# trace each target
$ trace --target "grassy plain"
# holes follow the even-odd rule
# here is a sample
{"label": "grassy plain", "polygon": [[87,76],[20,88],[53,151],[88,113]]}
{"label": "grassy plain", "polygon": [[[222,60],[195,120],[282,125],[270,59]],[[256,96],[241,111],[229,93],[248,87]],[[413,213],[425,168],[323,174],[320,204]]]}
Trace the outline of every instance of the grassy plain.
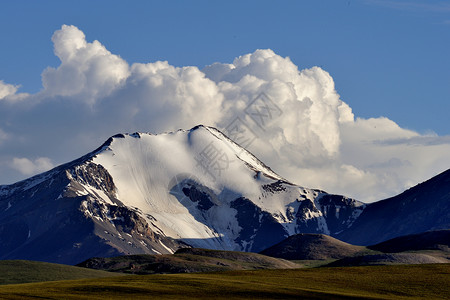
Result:
{"label": "grassy plain", "polygon": [[439,299],[447,299],[450,294],[450,264],[435,264],[431,265],[406,265],[328,268],[294,269],[282,270],[233,271],[225,272],[158,275],[134,275],[115,277],[22,284],[0,286],[0,298],[15,299],[37,298],[56,299],[172,299],[178,298],[189,299],[225,299],[229,298],[280,299],[291,299],[295,298],[318,299],[329,298],[338,299],[365,298],[400,299],[404,298]]}
{"label": "grassy plain", "polygon": [[63,280],[80,279],[119,276],[120,274],[89,269],[66,265],[43,262],[21,260],[0,260],[0,285],[7,284],[28,283],[35,282],[50,281]]}

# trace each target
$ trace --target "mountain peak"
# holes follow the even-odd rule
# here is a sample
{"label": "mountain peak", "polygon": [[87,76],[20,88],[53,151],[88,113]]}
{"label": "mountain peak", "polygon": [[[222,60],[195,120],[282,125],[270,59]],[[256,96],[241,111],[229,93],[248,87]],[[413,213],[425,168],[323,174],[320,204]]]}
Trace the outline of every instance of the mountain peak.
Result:
{"label": "mountain peak", "polygon": [[[213,249],[255,251],[262,250],[290,235],[302,231],[330,233],[350,226],[364,208],[359,202],[339,196],[331,197],[324,192],[301,187],[288,182],[243,148],[213,127],[199,125],[190,129],[158,134],[136,132],[114,135],[99,148],[78,159],[15,185],[0,187],[0,258],[28,258],[70,263],[93,256],[107,256],[121,254],[156,253],[171,253],[187,245]],[[328,216],[338,216],[336,222],[340,224],[332,228],[326,223],[332,221]],[[338,215],[333,211],[344,205],[348,211]],[[52,254],[59,259],[51,259]]]}
{"label": "mountain peak", "polygon": [[343,236],[358,229],[354,224],[364,224],[371,221],[364,212],[368,209],[376,208],[377,204],[366,205],[353,199],[303,187],[290,183],[274,172],[247,150],[241,147],[215,128],[199,125],[191,129],[158,134],[145,133],[117,134],[108,139],[102,146],[80,158],[18,183],[0,187],[0,259],[30,259],[69,263],[75,263],[93,256],[109,256],[121,254],[156,254],[173,253],[180,248],[189,246],[221,250],[260,251],[279,242],[289,236],[299,233],[321,233],[333,236]]}

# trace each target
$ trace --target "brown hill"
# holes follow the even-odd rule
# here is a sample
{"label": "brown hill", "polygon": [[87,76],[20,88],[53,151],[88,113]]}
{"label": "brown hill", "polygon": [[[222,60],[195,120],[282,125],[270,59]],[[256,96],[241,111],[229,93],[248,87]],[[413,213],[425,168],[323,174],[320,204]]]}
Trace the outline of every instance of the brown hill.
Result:
{"label": "brown hill", "polygon": [[299,234],[291,236],[279,243],[260,252],[262,254],[269,256],[291,260],[315,260],[338,259],[354,255],[359,252],[366,250],[366,248],[361,246],[355,246],[341,241],[327,235],[319,234],[308,234]]}
{"label": "brown hill", "polygon": [[138,274],[177,273],[208,272],[216,271],[239,270],[272,269],[289,269],[301,267],[293,262],[283,260],[254,253],[188,248],[178,250],[175,254],[165,255],[134,255],[105,258],[91,258],[77,265],[79,266],[94,269],[115,272]]}

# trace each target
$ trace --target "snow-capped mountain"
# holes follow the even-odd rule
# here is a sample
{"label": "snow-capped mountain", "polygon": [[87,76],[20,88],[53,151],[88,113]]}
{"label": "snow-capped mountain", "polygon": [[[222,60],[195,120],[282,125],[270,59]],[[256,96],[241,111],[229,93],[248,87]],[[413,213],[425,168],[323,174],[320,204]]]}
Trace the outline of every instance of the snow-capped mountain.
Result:
{"label": "snow-capped mountain", "polygon": [[215,128],[198,126],[191,129],[156,135],[145,133],[121,134],[113,136],[98,149],[76,160],[39,175],[9,186],[0,186],[0,259],[22,258],[67,263],[76,263],[93,256],[105,256],[140,253],[172,253],[179,248],[189,246],[227,250],[260,251],[293,234],[304,232],[335,235],[349,229],[367,205],[352,199],[298,186],[285,180],[247,151],[232,141]]}

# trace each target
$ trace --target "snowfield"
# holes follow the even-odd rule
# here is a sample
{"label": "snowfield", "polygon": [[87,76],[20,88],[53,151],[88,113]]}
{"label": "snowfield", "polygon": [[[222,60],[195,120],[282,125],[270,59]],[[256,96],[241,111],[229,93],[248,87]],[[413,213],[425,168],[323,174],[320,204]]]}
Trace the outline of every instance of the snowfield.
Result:
{"label": "snowfield", "polygon": [[[267,167],[250,153],[230,140],[219,131],[210,127],[199,126],[193,129],[155,135],[144,133],[117,135],[108,146],[99,151],[93,159],[93,163],[101,165],[111,174],[117,189],[116,196],[124,205],[138,209],[141,214],[152,226],[154,231],[176,239],[181,239],[194,246],[217,249],[242,250],[246,245],[235,242],[242,229],[236,218],[236,209],[232,207],[231,202],[240,197],[248,199],[261,210],[271,214],[275,220],[283,226],[287,235],[298,233],[296,214],[302,201],[311,201],[319,210],[305,213],[305,220],[317,220],[316,232],[330,233],[317,201],[323,193],[291,184]],[[199,191],[207,195],[213,204],[206,210],[186,195],[182,189],[196,185]],[[279,182],[278,190],[270,190],[267,186]]]}

